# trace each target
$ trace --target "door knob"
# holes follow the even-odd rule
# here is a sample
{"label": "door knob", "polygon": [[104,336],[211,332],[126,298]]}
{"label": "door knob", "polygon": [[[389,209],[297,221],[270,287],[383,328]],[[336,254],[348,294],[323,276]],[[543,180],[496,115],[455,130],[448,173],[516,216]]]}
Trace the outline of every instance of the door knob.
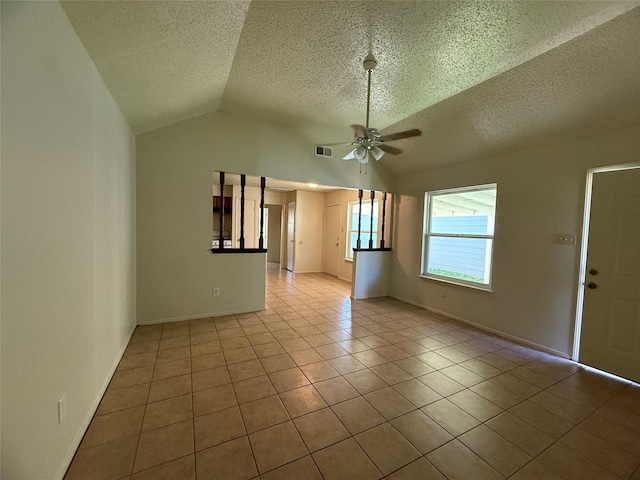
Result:
{"label": "door knob", "polygon": [[592,275],[596,275],[598,274],[598,270],[594,268],[590,269],[589,269],[588,273]]}
{"label": "door knob", "polygon": [[335,243],[335,246],[339,246],[339,243]]}
{"label": "door knob", "polygon": [[590,289],[595,289],[597,288],[597,284],[593,282],[591,282],[586,286]]}

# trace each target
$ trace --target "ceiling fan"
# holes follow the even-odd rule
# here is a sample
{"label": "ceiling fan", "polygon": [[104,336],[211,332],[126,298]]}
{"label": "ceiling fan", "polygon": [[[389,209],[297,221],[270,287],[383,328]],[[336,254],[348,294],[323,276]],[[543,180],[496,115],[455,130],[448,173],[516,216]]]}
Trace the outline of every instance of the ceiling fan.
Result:
{"label": "ceiling fan", "polygon": [[353,150],[343,157],[343,160],[350,160],[355,159],[361,164],[365,164],[365,170],[370,154],[377,162],[387,153],[395,155],[402,153],[402,149],[386,144],[388,142],[418,136],[422,133],[419,129],[413,129],[385,135],[381,135],[378,129],[369,127],[371,87],[371,78],[372,70],[376,68],[377,62],[371,53],[363,60],[363,66],[368,75],[367,94],[366,122],[365,126],[359,125],[351,125],[354,132],[354,140],[351,142],[332,144],[326,146],[349,145],[356,146]]}

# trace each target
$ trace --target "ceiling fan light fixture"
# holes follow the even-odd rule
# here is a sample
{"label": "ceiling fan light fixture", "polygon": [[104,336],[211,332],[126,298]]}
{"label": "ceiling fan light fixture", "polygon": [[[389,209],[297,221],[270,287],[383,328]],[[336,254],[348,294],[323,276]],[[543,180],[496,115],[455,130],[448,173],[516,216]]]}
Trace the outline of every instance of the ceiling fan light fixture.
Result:
{"label": "ceiling fan light fixture", "polygon": [[370,152],[375,159],[377,161],[378,161],[384,156],[385,152],[380,148],[376,146],[373,146],[370,150]]}
{"label": "ceiling fan light fixture", "polygon": [[[356,159],[361,163],[366,163],[367,159],[367,155],[368,151],[366,147],[362,146],[358,146],[353,152]],[[362,162],[363,158],[366,161]]]}

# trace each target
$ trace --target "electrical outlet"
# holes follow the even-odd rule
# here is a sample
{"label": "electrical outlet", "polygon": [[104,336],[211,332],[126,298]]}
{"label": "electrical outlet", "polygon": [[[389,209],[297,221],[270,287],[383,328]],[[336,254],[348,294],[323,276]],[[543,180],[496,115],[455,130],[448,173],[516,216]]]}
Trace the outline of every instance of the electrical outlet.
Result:
{"label": "electrical outlet", "polygon": [[571,245],[575,245],[576,243],[576,238],[574,234],[570,234],[567,233],[563,234],[557,234],[556,237],[556,244]]}
{"label": "electrical outlet", "polygon": [[58,424],[61,424],[64,419],[66,416],[67,405],[66,402],[66,394],[62,394],[64,395],[58,400]]}
{"label": "electrical outlet", "polygon": [[215,298],[216,297],[220,296],[220,289],[219,287],[214,287],[216,288],[213,288],[212,294]]}

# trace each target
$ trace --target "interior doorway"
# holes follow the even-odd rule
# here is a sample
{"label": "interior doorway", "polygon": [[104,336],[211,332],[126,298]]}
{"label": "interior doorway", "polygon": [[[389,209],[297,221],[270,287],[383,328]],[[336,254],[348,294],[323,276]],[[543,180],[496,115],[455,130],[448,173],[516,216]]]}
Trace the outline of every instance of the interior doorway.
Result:
{"label": "interior doorway", "polygon": [[640,163],[620,166],[598,168],[588,172],[585,207],[575,338],[573,359],[582,363],[640,383]]}
{"label": "interior doorway", "polygon": [[282,241],[282,205],[270,204],[265,206],[265,211],[269,214],[265,216],[266,232],[267,258],[267,262],[274,262],[278,263],[281,261]]}
{"label": "interior doorway", "polygon": [[294,273],[294,263],[295,241],[295,202],[291,202],[287,204],[287,234],[286,251],[287,251],[286,258],[286,269]]}
{"label": "interior doorway", "polygon": [[340,205],[330,205],[325,206],[324,223],[323,254],[323,271],[337,277],[339,273],[338,271],[339,267],[340,241]]}

